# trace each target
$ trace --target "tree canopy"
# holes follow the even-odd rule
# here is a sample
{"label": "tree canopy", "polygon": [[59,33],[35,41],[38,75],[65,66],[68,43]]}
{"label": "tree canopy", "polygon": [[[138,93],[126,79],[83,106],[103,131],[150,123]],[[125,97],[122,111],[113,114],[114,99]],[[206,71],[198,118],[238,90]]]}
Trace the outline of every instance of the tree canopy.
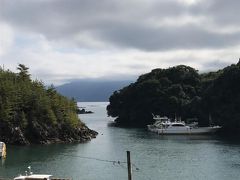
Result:
{"label": "tree canopy", "polygon": [[144,126],[152,122],[152,114],[166,115],[170,117],[184,117],[189,115],[185,111],[188,105],[194,103],[199,98],[200,90],[200,76],[196,70],[187,66],[182,65],[174,67],[167,69],[155,69],[150,72],[139,77],[136,82],[118,91],[115,91],[113,95],[109,99],[110,104],[107,108],[109,116],[117,117],[116,121],[121,125]]}
{"label": "tree canopy", "polygon": [[207,111],[212,115],[214,121],[219,124],[223,126],[223,130],[227,132],[231,132],[233,134],[240,134],[240,63],[229,66],[223,69],[219,75],[208,87],[204,92],[203,97],[203,106],[207,107]]}

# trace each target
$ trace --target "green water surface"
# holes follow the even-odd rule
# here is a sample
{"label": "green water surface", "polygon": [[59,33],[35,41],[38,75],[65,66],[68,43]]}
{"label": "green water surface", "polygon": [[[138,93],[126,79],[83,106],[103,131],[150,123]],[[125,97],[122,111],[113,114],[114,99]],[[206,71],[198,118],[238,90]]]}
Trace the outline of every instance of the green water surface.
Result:
{"label": "green water surface", "polygon": [[[69,177],[75,180],[127,180],[126,157],[126,150],[131,151],[131,159],[134,164],[133,169],[133,180],[140,180],[233,180],[240,179],[240,142],[224,140],[218,137],[208,136],[160,136],[149,132],[144,129],[134,129],[111,127],[108,124],[112,119],[106,115],[106,107],[107,103],[94,103],[80,103],[79,106],[84,106],[88,110],[94,111],[94,114],[90,114],[80,115],[80,118],[91,128],[99,132],[97,138],[87,143],[81,144],[34,145],[28,146],[7,146],[7,158],[0,166],[0,177],[12,178],[25,171],[30,164],[34,173],[38,173],[51,174],[58,177]],[[120,165],[111,161],[121,161]]]}

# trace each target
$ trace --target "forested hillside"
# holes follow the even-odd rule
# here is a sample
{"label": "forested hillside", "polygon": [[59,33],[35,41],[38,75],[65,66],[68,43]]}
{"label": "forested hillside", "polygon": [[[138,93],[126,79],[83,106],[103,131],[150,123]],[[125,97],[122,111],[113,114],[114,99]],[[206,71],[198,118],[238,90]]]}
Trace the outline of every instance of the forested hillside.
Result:
{"label": "forested hillside", "polygon": [[154,123],[153,122],[152,114],[157,114],[163,116],[168,116],[172,118],[176,117],[186,121],[197,120],[201,126],[209,126],[209,116],[212,120],[212,123],[223,126],[223,132],[236,133],[240,134],[240,63],[230,66],[216,72],[212,72],[201,74],[196,70],[190,67],[182,65],[165,69],[155,69],[148,73],[140,76],[137,81],[124,88],[114,92],[109,99],[110,103],[107,108],[108,114],[109,115],[116,118],[116,123],[121,126],[145,127],[148,124]]}
{"label": "forested hillside", "polygon": [[96,136],[96,132],[89,129],[80,121],[76,113],[77,106],[75,100],[70,100],[63,96],[57,93],[54,87],[45,88],[44,84],[40,81],[36,80],[31,80],[30,75],[26,66],[20,64],[17,69],[18,69],[19,73],[14,73],[8,70],[0,69],[0,140],[12,144],[48,143],[59,142],[71,142],[75,141],[82,142],[90,139]]}

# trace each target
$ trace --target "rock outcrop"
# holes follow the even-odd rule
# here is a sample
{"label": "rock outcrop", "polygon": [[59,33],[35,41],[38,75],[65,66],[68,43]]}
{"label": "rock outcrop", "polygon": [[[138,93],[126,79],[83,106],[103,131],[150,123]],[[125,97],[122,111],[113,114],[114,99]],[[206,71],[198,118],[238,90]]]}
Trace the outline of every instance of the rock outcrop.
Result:
{"label": "rock outcrop", "polygon": [[82,143],[91,140],[92,138],[96,138],[96,137],[98,133],[95,131],[88,128],[87,126],[83,125],[80,126],[70,130],[68,127],[64,127],[60,126],[52,127],[45,125],[41,125],[37,123],[33,123],[30,131],[25,132],[20,128],[22,127],[9,127],[7,123],[0,123],[0,140],[8,144],[22,145],[37,144],[42,144],[63,143],[70,143],[77,142]]}

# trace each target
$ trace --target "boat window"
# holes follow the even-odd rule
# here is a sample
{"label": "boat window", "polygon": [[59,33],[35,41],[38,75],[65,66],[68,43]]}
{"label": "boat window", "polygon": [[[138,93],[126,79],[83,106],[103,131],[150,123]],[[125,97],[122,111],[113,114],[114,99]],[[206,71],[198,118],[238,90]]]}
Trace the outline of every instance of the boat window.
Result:
{"label": "boat window", "polygon": [[181,124],[174,124],[171,126],[176,127],[183,127],[185,125]]}

